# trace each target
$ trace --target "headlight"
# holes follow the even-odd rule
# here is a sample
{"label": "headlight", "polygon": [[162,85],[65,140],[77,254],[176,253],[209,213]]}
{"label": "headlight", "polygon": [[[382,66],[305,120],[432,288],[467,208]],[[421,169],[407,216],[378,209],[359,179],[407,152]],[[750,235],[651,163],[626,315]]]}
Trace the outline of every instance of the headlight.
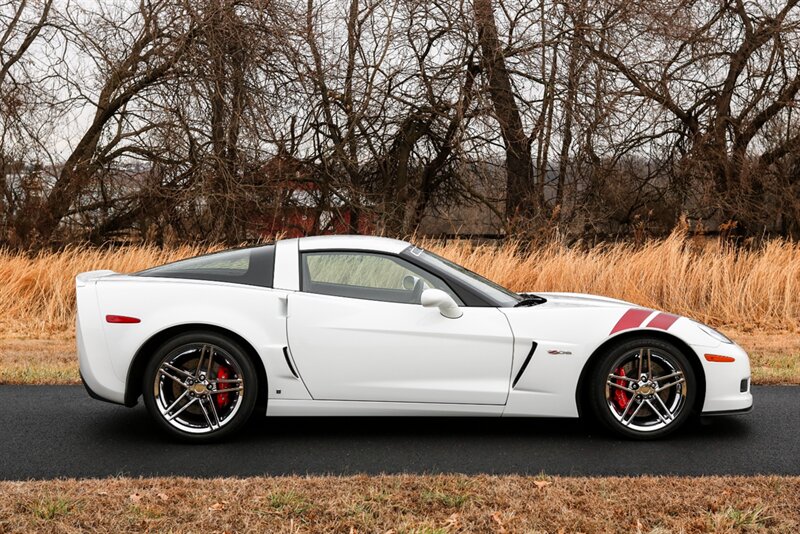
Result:
{"label": "headlight", "polygon": [[721,342],[729,344],[735,343],[723,334],[712,328],[705,325],[699,323],[695,323],[701,330],[711,337]]}

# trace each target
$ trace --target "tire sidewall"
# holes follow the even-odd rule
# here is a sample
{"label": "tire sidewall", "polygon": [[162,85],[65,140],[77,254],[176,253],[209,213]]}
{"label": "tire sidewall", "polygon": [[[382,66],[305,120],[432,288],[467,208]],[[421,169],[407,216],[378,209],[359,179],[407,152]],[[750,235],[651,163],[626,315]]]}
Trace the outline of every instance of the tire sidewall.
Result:
{"label": "tire sidewall", "polygon": [[[258,376],[251,360],[244,349],[236,342],[222,335],[205,331],[194,331],[181,334],[168,340],[157,349],[146,366],[143,376],[142,388],[144,404],[152,417],[163,431],[180,440],[193,443],[205,443],[217,441],[231,435],[247,423],[254,410],[258,395]],[[196,434],[183,431],[170,425],[161,414],[157,406],[154,391],[154,384],[157,372],[166,357],[177,348],[192,343],[207,343],[216,345],[228,352],[231,357],[235,359],[242,371],[245,387],[241,406],[233,419],[218,430],[205,434]]]}
{"label": "tire sidewall", "polygon": [[[658,339],[642,337],[627,340],[616,345],[608,350],[604,355],[600,357],[593,369],[591,378],[590,403],[595,416],[605,427],[618,435],[631,439],[645,440],[661,438],[673,433],[686,423],[693,413],[698,389],[697,378],[691,363],[684,353],[671,343]],[[686,392],[686,399],[685,404],[676,419],[663,428],[648,432],[639,431],[623,426],[609,412],[605,395],[606,382],[613,363],[623,355],[643,348],[655,350],[672,358],[680,365],[684,373]]]}

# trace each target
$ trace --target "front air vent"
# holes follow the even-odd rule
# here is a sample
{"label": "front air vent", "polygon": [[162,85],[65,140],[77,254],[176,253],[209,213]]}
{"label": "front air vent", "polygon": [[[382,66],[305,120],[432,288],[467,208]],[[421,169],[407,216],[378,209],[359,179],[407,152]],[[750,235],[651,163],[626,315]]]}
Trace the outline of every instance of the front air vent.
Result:
{"label": "front air vent", "polygon": [[515,378],[512,383],[512,389],[515,387],[523,374],[531,359],[537,347],[537,343],[533,342],[530,350],[526,357]]}

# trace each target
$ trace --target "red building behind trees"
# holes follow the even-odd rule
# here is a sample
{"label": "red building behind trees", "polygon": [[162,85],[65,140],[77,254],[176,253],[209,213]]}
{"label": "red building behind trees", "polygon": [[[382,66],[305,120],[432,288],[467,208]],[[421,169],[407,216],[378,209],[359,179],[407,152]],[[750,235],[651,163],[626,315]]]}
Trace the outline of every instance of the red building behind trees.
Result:
{"label": "red building behind trees", "polygon": [[[315,170],[313,165],[287,154],[278,154],[268,161],[261,170],[271,190],[274,204],[273,209],[262,209],[259,220],[254,223],[258,233],[264,237],[280,235],[287,237],[300,237],[308,235],[343,234],[352,233],[353,229],[351,223],[354,217],[354,210],[346,204],[335,191],[323,191],[315,177]],[[375,218],[372,212],[359,212],[357,229],[359,234],[373,233],[375,229]]]}

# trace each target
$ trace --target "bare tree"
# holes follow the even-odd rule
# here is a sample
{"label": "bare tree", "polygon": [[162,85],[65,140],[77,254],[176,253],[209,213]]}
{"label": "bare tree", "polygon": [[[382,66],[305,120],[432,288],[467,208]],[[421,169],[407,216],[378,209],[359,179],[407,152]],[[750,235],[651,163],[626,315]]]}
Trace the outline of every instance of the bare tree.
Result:
{"label": "bare tree", "polygon": [[[614,28],[601,49],[597,33],[587,34],[583,42],[587,50],[625,79],[636,96],[654,102],[673,116],[680,128],[679,144],[686,154],[682,165],[687,181],[711,179],[715,187],[715,204],[721,211],[722,219],[739,219],[747,223],[748,213],[766,200],[758,194],[760,172],[798,140],[790,137],[754,160],[748,155],[766,126],[789,112],[800,88],[800,57],[793,43],[800,24],[797,0],[756,4],[737,1],[721,3],[676,2],[667,13],[656,12],[659,8],[648,2],[609,3],[605,25]],[[749,201],[754,193],[759,200],[754,204]]]}
{"label": "bare tree", "polygon": [[20,245],[24,241],[19,237],[29,232],[33,217],[37,210],[41,192],[41,168],[38,164],[42,148],[34,117],[47,103],[39,99],[39,90],[41,85],[41,74],[28,66],[26,61],[47,32],[53,0],[34,2],[24,1],[0,2],[0,174],[2,178],[0,202],[0,224],[6,227],[5,237],[11,245]]}
{"label": "bare tree", "polygon": [[[53,238],[59,223],[68,213],[80,194],[100,169],[114,159],[136,148],[124,146],[126,141],[141,134],[149,125],[130,126],[128,105],[145,91],[167,78],[192,41],[194,30],[183,18],[182,8],[166,0],[154,2],[141,2],[136,12],[131,14],[109,12],[87,13],[75,6],[63,12],[65,36],[70,43],[98,63],[104,76],[96,90],[72,85],[83,91],[91,91],[85,96],[94,109],[93,117],[70,153],[49,192],[36,222],[37,239],[45,243]],[[127,27],[121,17],[126,15],[137,23]],[[91,23],[77,19],[81,15]]]}
{"label": "bare tree", "polygon": [[487,75],[490,94],[494,108],[494,114],[500,128],[505,147],[506,163],[506,213],[508,218],[535,216],[542,206],[544,200],[533,193],[533,164],[530,152],[530,143],[523,126],[521,114],[515,98],[511,80],[497,28],[492,0],[474,0],[474,14],[484,66]]}

